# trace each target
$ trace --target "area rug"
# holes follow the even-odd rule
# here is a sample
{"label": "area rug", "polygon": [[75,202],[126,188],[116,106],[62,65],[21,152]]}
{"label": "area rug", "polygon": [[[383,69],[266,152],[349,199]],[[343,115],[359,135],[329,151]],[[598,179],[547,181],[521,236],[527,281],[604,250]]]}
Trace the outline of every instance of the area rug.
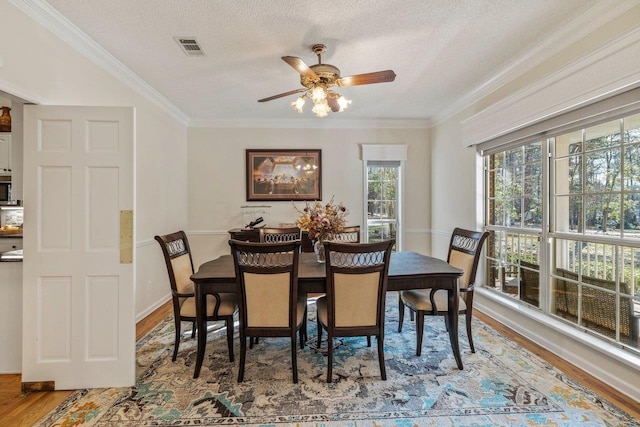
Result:
{"label": "area rug", "polygon": [[[365,338],[342,339],[335,351],[334,382],[326,384],[326,359],[321,348],[298,350],[298,384],[292,384],[289,340],[279,338],[263,339],[248,352],[244,383],[236,383],[240,345],[236,339],[236,363],[229,363],[224,330],[216,327],[209,331],[205,360],[199,379],[192,379],[196,353],[195,341],[187,336],[182,340],[177,361],[172,363],[173,322],[170,317],[137,343],[137,383],[131,388],[81,390],[74,393],[61,405],[41,420],[38,426],[185,426],[238,425],[276,426],[285,425],[318,426],[640,426],[638,421],[528,351],[523,349],[480,321],[474,318],[473,330],[476,353],[471,353],[463,326],[460,333],[464,370],[457,369],[442,317],[426,318],[422,357],[415,356],[415,325],[406,318],[402,334],[398,332],[397,296],[389,296],[387,303],[385,349],[387,382],[380,379],[375,341],[369,348]],[[315,322],[310,321],[309,338],[315,340]]]}

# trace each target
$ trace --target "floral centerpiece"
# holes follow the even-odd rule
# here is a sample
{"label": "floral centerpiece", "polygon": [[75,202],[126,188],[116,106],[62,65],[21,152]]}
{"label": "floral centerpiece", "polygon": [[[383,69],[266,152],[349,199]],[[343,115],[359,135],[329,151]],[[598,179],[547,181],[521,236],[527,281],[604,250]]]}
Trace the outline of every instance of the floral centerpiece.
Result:
{"label": "floral centerpiece", "polygon": [[324,204],[320,201],[316,201],[312,203],[306,203],[305,207],[301,210],[294,206],[301,215],[296,221],[296,225],[301,229],[308,232],[310,240],[314,240],[314,248],[320,262],[324,262],[324,250],[321,243],[331,239],[333,235],[342,231],[346,224],[346,217],[349,212],[342,203],[335,204],[333,196],[328,203]]}

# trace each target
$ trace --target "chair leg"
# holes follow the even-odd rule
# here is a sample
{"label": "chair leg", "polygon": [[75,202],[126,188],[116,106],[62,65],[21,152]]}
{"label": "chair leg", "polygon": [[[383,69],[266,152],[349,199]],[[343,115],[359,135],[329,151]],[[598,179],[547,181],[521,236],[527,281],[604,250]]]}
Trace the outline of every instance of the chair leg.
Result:
{"label": "chair leg", "polygon": [[181,330],[181,322],[179,318],[174,316],[174,327],[175,331],[174,348],[172,359],[175,363],[177,356],[179,346]]}
{"label": "chair leg", "polygon": [[298,383],[297,360],[297,351],[296,338],[296,334],[295,331],[292,335],[291,340],[291,357],[292,365],[293,383]]}
{"label": "chair leg", "polygon": [[250,337],[250,343],[249,348],[252,349],[254,345],[254,343],[257,344],[259,343],[259,337],[252,337],[254,336]]}
{"label": "chair leg", "polygon": [[367,346],[370,347],[371,347],[371,336],[367,336]]}
{"label": "chair leg", "polygon": [[414,321],[414,317],[415,313],[413,309],[412,311],[410,308],[409,312],[410,310],[410,321],[414,322],[412,321]]}
{"label": "chair leg", "polygon": [[[238,379],[237,382],[239,383],[243,382],[244,374],[245,363],[246,353],[246,337],[242,332],[241,334],[241,338],[240,359],[238,375]],[[252,337],[250,337],[251,341]]]}
{"label": "chair leg", "polygon": [[425,317],[422,311],[417,311],[416,316],[416,322],[417,342],[417,346],[416,355],[419,356],[421,355],[421,351],[423,335],[424,321],[424,317]]}
{"label": "chair leg", "polygon": [[227,337],[227,341],[229,354],[229,358],[230,362],[234,362],[233,338],[234,330],[234,324],[233,315],[226,317],[225,323],[226,321]]}
{"label": "chair leg", "polygon": [[399,299],[399,316],[398,333],[401,333],[402,331],[403,322],[404,316],[405,306],[400,296]]}
{"label": "chair leg", "polygon": [[466,323],[466,327],[468,339],[470,347],[472,353],[475,353],[475,349],[474,347],[471,328],[472,314],[470,310],[469,310],[465,313]]}
{"label": "chair leg", "polygon": [[380,368],[381,376],[382,380],[386,380],[386,372],[384,356],[384,347],[383,343],[384,339],[382,335],[377,336],[378,348],[378,352]]}
{"label": "chair leg", "polygon": [[332,374],[333,354],[334,350],[333,339],[332,335],[328,333],[327,344],[328,349],[327,376],[327,383],[331,383],[332,381]]}
{"label": "chair leg", "polygon": [[[307,330],[308,318],[307,320],[308,311],[307,306],[305,306],[303,322],[302,326],[304,334],[303,338],[305,343],[308,339]],[[304,346],[304,345],[301,341],[301,348],[305,347]]]}
{"label": "chair leg", "polygon": [[322,332],[323,328],[318,318],[317,323],[317,348],[319,349],[321,345],[322,336]]}
{"label": "chair leg", "polygon": [[192,339],[195,338],[196,334],[197,327],[196,325],[196,321],[194,320],[192,324],[192,330],[191,337]]}
{"label": "chair leg", "polygon": [[300,349],[304,349],[305,344],[306,340],[307,333],[306,332],[306,322],[303,322],[303,324],[301,327],[299,331]]}

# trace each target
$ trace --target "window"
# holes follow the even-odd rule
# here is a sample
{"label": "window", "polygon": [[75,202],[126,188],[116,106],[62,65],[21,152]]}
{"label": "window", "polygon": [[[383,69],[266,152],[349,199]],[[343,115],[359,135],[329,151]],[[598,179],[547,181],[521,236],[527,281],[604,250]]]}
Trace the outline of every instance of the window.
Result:
{"label": "window", "polygon": [[640,114],[630,114],[562,132],[554,137],[499,151],[495,149],[485,156],[486,188],[485,225],[492,232],[487,249],[487,286],[532,306],[603,339],[637,351],[640,330]]}
{"label": "window", "polygon": [[400,210],[400,162],[367,161],[367,211],[366,234],[368,242],[375,242],[388,239],[396,239],[396,247],[398,243],[398,230],[400,226],[399,214]]}
{"label": "window", "polygon": [[364,180],[364,228],[363,237],[366,242],[373,242],[393,238],[397,240],[393,250],[403,250],[403,210],[404,206],[403,191],[404,162],[407,158],[407,145],[397,144],[390,145],[378,144],[362,144],[362,153]]}
{"label": "window", "polygon": [[504,293],[537,306],[539,302],[537,278],[539,269],[541,230],[543,220],[542,209],[542,161],[543,143],[535,142],[527,145],[489,155],[486,159],[487,180],[488,188],[487,194],[486,217],[487,229],[492,231],[487,243],[486,255],[488,262],[488,285]]}

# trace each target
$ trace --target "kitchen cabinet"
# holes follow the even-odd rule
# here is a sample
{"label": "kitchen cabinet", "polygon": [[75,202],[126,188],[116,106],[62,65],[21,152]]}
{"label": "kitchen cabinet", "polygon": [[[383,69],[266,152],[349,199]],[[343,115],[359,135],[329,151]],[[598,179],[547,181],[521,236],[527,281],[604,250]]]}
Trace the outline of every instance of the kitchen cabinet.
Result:
{"label": "kitchen cabinet", "polygon": [[11,133],[0,133],[0,174],[10,174],[11,172]]}
{"label": "kitchen cabinet", "polygon": [[21,373],[22,365],[22,275],[22,262],[0,262],[0,374],[12,374]]}
{"label": "kitchen cabinet", "polygon": [[0,237],[0,253],[14,250],[23,248],[23,239],[20,237]]}

